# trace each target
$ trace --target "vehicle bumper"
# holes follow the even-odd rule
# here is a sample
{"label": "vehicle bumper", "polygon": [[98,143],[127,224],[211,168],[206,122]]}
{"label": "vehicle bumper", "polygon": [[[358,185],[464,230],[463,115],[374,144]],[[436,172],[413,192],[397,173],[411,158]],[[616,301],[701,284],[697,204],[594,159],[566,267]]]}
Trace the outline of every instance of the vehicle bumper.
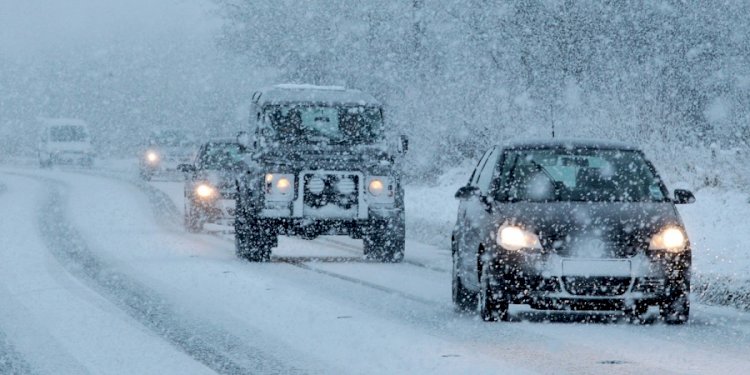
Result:
{"label": "vehicle bumper", "polygon": [[598,310],[621,309],[637,302],[645,304],[655,304],[675,290],[689,288],[690,251],[679,254],[653,253],[641,253],[625,259],[601,259],[565,258],[555,255],[507,254],[494,262],[492,269],[495,280],[504,280],[512,303],[526,303],[535,308],[550,309],[567,309]]}
{"label": "vehicle bumper", "polygon": [[236,203],[235,199],[223,198],[221,199],[217,199],[210,201],[195,201],[193,204],[200,212],[205,219],[207,223],[211,223],[225,225],[232,225],[235,219],[236,209]]}

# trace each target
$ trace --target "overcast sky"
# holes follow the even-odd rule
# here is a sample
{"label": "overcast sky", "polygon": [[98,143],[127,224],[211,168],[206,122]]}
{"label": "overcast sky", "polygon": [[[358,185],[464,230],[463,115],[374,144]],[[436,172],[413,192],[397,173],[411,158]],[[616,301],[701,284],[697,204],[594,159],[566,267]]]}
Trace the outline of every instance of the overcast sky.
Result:
{"label": "overcast sky", "polygon": [[113,43],[129,45],[168,43],[210,38],[218,22],[208,11],[210,3],[206,0],[0,0],[0,52],[7,57],[18,57],[49,51],[76,49],[81,46],[100,47]]}

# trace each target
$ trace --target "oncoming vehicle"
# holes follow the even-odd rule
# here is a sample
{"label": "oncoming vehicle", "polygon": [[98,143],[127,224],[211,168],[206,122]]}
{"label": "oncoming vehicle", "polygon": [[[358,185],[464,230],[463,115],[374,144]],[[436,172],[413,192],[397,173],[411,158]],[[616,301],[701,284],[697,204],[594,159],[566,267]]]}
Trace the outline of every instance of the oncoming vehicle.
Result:
{"label": "oncoming vehicle", "polygon": [[453,302],[459,310],[473,310],[478,304],[481,316],[485,321],[508,320],[509,304],[527,304],[536,309],[583,310],[622,310],[634,320],[643,318],[649,306],[658,306],[661,318],[669,324],[681,324],[689,319],[689,305],[691,250],[687,235],[675,204],[692,203],[694,199],[692,192],[677,189],[671,197],[655,169],[640,150],[632,146],[603,142],[556,141],[520,143],[487,151],[475,169],[468,184],[455,193],[460,202],[457,222],[452,236],[453,268]]}
{"label": "oncoming vehicle", "polygon": [[89,167],[93,165],[94,155],[87,124],[83,121],[74,119],[41,119],[43,125],[38,148],[38,160],[41,167],[48,167],[54,164],[75,164]]}
{"label": "oncoming vehicle", "polygon": [[235,140],[225,139],[216,139],[203,144],[200,148],[193,164],[182,164],[177,168],[187,174],[185,185],[185,226],[188,231],[195,232],[201,231],[206,223],[212,223],[222,225],[233,225],[235,207],[236,187],[235,183],[237,171],[241,170],[242,160],[241,146]]}
{"label": "oncoming vehicle", "polygon": [[149,180],[155,176],[168,176],[171,174],[176,174],[178,164],[185,163],[190,163],[195,154],[195,142],[186,132],[178,129],[166,129],[151,132],[139,156],[139,164],[140,176],[145,180]]}
{"label": "oncoming vehicle", "polygon": [[365,257],[385,262],[399,262],[404,256],[404,193],[401,185],[400,156],[407,148],[406,138],[402,136],[400,144],[390,146],[386,141],[382,105],[371,96],[361,91],[328,86],[292,85],[277,85],[254,94],[251,107],[251,121],[249,132],[241,136],[248,152],[248,170],[238,181],[237,217],[235,223],[237,255],[251,261],[267,261],[279,235],[297,235],[310,239],[322,234],[345,235],[363,239]]}

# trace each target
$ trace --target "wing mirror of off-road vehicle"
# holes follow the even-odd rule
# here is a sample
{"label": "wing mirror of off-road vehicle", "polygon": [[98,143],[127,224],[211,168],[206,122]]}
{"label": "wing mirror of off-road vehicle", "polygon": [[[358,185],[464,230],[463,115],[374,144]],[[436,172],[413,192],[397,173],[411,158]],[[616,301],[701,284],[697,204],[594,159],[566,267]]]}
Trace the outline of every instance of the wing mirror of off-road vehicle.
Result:
{"label": "wing mirror of off-road vehicle", "polygon": [[405,135],[401,135],[400,137],[399,152],[403,154],[404,154],[408,151],[409,145],[409,140],[407,136]]}
{"label": "wing mirror of off-road vehicle", "polygon": [[237,134],[236,138],[237,142],[240,146],[243,152],[246,152],[249,148],[253,147],[251,137],[247,132],[243,131],[242,131]]}
{"label": "wing mirror of off-road vehicle", "polygon": [[190,164],[179,164],[176,169],[184,173],[192,173],[196,171],[196,167],[194,165]]}

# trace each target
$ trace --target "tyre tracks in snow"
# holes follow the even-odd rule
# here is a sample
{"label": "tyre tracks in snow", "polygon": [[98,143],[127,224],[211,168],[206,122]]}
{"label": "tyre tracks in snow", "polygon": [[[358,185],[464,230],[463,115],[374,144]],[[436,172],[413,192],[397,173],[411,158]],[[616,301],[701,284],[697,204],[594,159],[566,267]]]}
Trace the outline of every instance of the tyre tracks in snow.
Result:
{"label": "tyre tracks in snow", "polygon": [[[67,187],[62,181],[33,174],[17,174],[38,181],[47,188],[46,198],[39,209],[38,221],[43,240],[52,254],[69,273],[87,283],[96,291],[146,328],[207,367],[221,374],[286,374],[303,373],[299,369],[288,366],[281,360],[272,357],[258,348],[253,347],[224,329],[204,320],[198,321],[181,313],[156,292],[107,264],[98,258],[66,216],[67,202]],[[166,204],[163,209],[168,209],[169,205],[157,199],[150,202],[156,205]]]}

